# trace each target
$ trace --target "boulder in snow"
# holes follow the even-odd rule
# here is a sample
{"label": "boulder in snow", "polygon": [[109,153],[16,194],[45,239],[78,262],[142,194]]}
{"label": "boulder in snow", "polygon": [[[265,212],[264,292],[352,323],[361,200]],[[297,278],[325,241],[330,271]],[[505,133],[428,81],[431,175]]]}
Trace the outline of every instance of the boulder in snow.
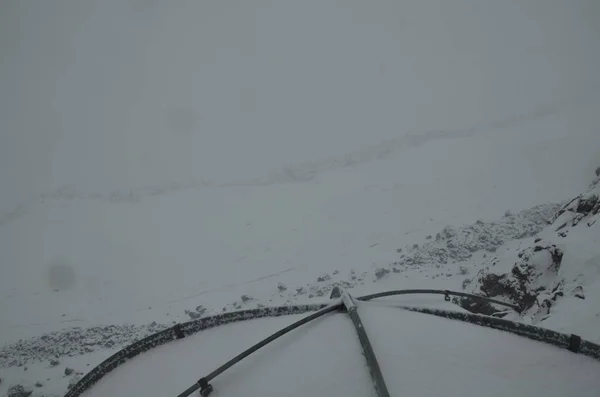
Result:
{"label": "boulder in snow", "polygon": [[30,388],[22,385],[14,385],[16,386],[12,386],[8,389],[7,396],[8,397],[26,397],[30,396],[33,392],[34,391]]}

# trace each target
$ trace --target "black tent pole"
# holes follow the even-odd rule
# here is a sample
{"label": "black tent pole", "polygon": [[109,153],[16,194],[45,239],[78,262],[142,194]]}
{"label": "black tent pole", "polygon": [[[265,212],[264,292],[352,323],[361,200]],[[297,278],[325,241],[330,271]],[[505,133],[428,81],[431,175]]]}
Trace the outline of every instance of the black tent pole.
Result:
{"label": "black tent pole", "polygon": [[200,389],[200,394],[204,397],[208,396],[212,392],[213,388],[209,382],[229,368],[236,364],[261,348],[282,336],[299,327],[326,314],[336,311],[342,306],[342,302],[338,301],[282,329],[270,336],[259,342],[230,360],[216,369],[206,376],[202,378],[197,382],[182,393],[177,396],[180,397],[186,397],[190,395],[195,391]]}
{"label": "black tent pole", "polygon": [[341,297],[343,304],[353,323],[364,352],[370,372],[371,376],[373,380],[378,397],[390,397],[390,395],[375,354],[357,310],[357,305],[353,297],[346,291],[338,287],[335,287],[331,294],[331,298],[336,298]]}

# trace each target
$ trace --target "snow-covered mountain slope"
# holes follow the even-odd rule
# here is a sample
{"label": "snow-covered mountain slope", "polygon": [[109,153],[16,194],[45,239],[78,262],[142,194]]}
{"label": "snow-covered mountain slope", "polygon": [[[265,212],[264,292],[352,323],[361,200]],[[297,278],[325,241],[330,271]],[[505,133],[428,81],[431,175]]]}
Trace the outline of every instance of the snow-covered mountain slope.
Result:
{"label": "snow-covered mountain slope", "polygon": [[[0,378],[36,379],[30,369],[41,364],[43,377],[65,368],[50,366],[50,359],[79,360],[81,373],[110,351],[169,324],[220,311],[290,302],[322,300],[337,282],[358,292],[407,287],[462,288],[465,279],[473,279],[488,258],[532,245],[533,236],[565,201],[586,188],[600,157],[600,52],[597,39],[598,4],[589,0],[528,0],[516,2],[469,0],[344,1],[324,0],[291,1],[233,0],[227,2],[110,0],[59,0],[44,2],[7,0],[0,7],[0,291]],[[551,307],[551,316],[541,323],[561,327],[558,310],[571,301],[566,296]],[[591,305],[592,288],[582,284],[586,299],[576,303]],[[590,318],[572,319],[578,333]],[[562,240],[567,241],[585,229],[578,227]],[[576,257],[565,255],[561,268]]]}
{"label": "snow-covered mountain slope", "polygon": [[518,242],[507,248],[498,255],[488,257],[475,277],[464,285],[468,291],[492,297],[501,297],[524,308],[523,320],[565,332],[581,333],[585,337],[596,342],[600,341],[600,311],[597,307],[600,297],[600,229],[597,223],[600,216],[600,168],[597,168],[595,179],[588,190],[567,203],[555,214],[549,226],[535,236]]}
{"label": "snow-covered mountain slope", "polygon": [[327,273],[363,273],[398,260],[396,248],[416,243],[443,227],[496,219],[508,209],[516,212],[535,205],[563,201],[588,183],[582,176],[596,167],[600,144],[598,103],[600,82],[594,3],[530,0],[524,4],[480,0],[377,2],[317,0],[298,2],[235,1],[216,4],[183,0],[165,3],[112,0],[99,2],[58,0],[41,5],[20,1],[4,2],[0,19],[1,69],[0,218],[0,344],[68,327],[104,324],[166,322],[197,306],[219,309],[241,295],[257,296],[276,289],[278,281],[296,289]]}
{"label": "snow-covered mountain slope", "polygon": [[[596,306],[598,291],[597,273],[598,233],[594,227],[600,204],[596,196],[600,179],[596,179],[587,192],[562,205],[540,205],[515,214],[507,213],[499,220],[455,227],[445,226],[434,237],[426,236],[423,242],[397,250],[398,260],[380,268],[374,267],[361,271],[325,273],[306,285],[289,285],[271,280],[271,288],[256,296],[243,295],[223,307],[222,311],[256,307],[263,305],[326,300],[333,287],[340,284],[358,294],[393,288],[436,288],[459,289],[507,300],[527,307],[524,315],[509,314],[508,318],[566,332],[578,333],[588,340],[598,341],[599,320]],[[62,390],[77,381],[85,371],[127,344],[168,327],[168,323],[152,323],[144,325],[109,325],[86,328],[70,328],[9,344],[0,348],[0,365],[10,384],[21,384],[32,390],[37,389],[31,379],[39,380],[43,390]],[[401,302],[415,306],[437,307],[445,303],[438,297],[405,297]],[[457,303],[470,310],[491,314],[500,311],[490,306],[473,305],[468,299]],[[220,311],[200,305],[184,312],[192,319]],[[68,375],[62,374],[68,368],[75,369]]]}

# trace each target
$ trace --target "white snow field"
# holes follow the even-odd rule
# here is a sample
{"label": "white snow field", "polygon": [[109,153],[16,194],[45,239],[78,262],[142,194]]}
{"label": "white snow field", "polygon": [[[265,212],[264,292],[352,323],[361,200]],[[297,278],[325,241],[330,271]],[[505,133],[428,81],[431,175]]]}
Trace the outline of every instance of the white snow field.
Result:
{"label": "white snow field", "polygon": [[[376,354],[391,395],[467,397],[472,396],[531,396],[543,392],[544,396],[598,396],[600,362],[551,346],[507,333],[460,322],[373,303],[359,304],[359,312]],[[317,395],[361,397],[376,395],[356,332],[349,317],[342,313],[334,313],[314,321],[286,335],[237,364],[212,381],[215,396],[292,396]],[[141,355],[113,371],[83,395],[87,397],[122,396],[177,395],[228,360],[276,330],[298,319],[298,316],[287,317],[276,319],[262,319],[227,325],[202,332],[180,341],[171,342]]]}
{"label": "white snow field", "polygon": [[217,309],[244,293],[261,297],[276,290],[277,282],[304,284],[324,272],[368,269],[397,259],[396,247],[417,241],[444,225],[498,217],[507,209],[520,210],[536,204],[560,201],[583,189],[600,156],[598,2],[590,1],[527,0],[523,1],[442,0],[432,1],[207,1],[61,0],[49,1],[3,1],[0,14],[0,183],[1,342],[75,325],[152,321],[180,315],[200,304]]}
{"label": "white snow field", "polygon": [[[449,224],[456,226],[500,219],[508,209],[514,213],[542,204],[558,204],[584,191],[600,159],[600,2],[593,0],[303,0],[101,0],[3,0],[0,7],[0,325],[0,394],[14,383],[49,379],[32,396],[65,392],[69,378],[55,372],[75,363],[82,373],[130,340],[196,315],[327,298],[329,282],[350,280],[360,292],[393,288],[459,288],[465,277],[457,262],[381,276],[377,270],[400,260],[399,248],[422,243]],[[571,304],[559,306],[562,316],[547,324],[597,340],[597,308],[589,297],[584,303],[591,317],[566,315]],[[123,339],[103,341],[106,333],[94,333],[89,346],[53,333],[79,326],[72,332],[114,325]],[[583,238],[590,275],[597,269],[596,235]],[[472,276],[485,254],[476,252],[465,266]],[[24,349],[19,341],[38,338],[34,349]],[[60,357],[61,366],[49,368],[49,357]],[[530,221],[538,226],[546,220],[541,215]],[[100,340],[108,350],[94,351]],[[314,350],[318,341],[302,341]]]}

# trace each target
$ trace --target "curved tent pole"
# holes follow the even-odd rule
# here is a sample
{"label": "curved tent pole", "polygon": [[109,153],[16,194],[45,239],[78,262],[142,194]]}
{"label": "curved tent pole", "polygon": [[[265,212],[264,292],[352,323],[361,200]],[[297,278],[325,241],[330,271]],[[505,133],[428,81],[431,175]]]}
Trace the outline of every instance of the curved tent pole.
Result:
{"label": "curved tent pole", "polygon": [[361,320],[358,314],[356,303],[348,292],[335,286],[331,297],[337,299],[337,302],[284,328],[254,345],[225,363],[177,396],[180,397],[187,397],[199,389],[202,397],[208,397],[214,389],[210,383],[213,379],[245,358],[280,337],[301,326],[324,315],[337,310],[343,306],[350,317],[353,323],[364,352],[371,375],[373,379],[378,397],[391,397],[386,385],[377,360]]}
{"label": "curved tent pole", "polygon": [[483,296],[448,290],[424,289],[409,289],[407,290],[396,290],[381,292],[356,298],[361,301],[368,301],[373,299],[391,296],[414,294],[437,294],[444,295],[448,301],[450,296],[456,296],[463,297],[493,303],[510,308],[521,314],[522,310],[522,307]]}
{"label": "curved tent pole", "polygon": [[282,336],[299,327],[309,322],[339,309],[342,305],[342,301],[338,299],[338,301],[290,325],[280,330],[259,342],[230,360],[216,369],[183,392],[177,396],[180,397],[186,397],[199,389],[202,396],[205,397],[211,393],[213,389],[209,382],[219,375],[256,351]]}
{"label": "curved tent pole", "polygon": [[[206,329],[229,323],[265,317],[273,317],[317,311],[309,316],[285,328],[255,345],[196,383],[178,396],[187,396],[199,389],[210,389],[208,378],[212,379],[241,360],[282,335],[314,319],[344,307],[344,303],[341,299],[331,304],[316,304],[272,307],[231,312],[203,318],[185,323],[177,324],[170,328],[151,335],[128,346],[117,352],[93,369],[68,391],[64,397],[77,397],[101,379],[109,372],[141,353],[176,339],[180,339]],[[410,307],[400,307],[407,310],[468,322],[485,327],[493,328],[553,345],[600,360],[600,345],[582,339],[576,335],[568,335],[537,327],[493,317],[445,310]],[[446,300],[452,295],[484,300],[512,308],[520,312],[520,307],[485,297],[447,290],[420,290],[416,289],[384,292],[353,298],[360,301],[367,301],[381,297],[408,294],[430,293],[444,295]]]}
{"label": "curved tent pole", "polygon": [[108,373],[140,354],[174,340],[181,339],[201,331],[227,324],[268,317],[273,318],[288,315],[295,315],[318,311],[327,308],[329,304],[311,304],[257,308],[225,313],[177,324],[164,330],[148,336],[133,343],[118,351],[91,370],[78,382],[66,392],[65,397],[78,397],[100,380]]}
{"label": "curved tent pole", "polygon": [[465,322],[481,326],[511,333],[534,340],[550,344],[560,348],[566,349],[574,353],[588,356],[600,361],[600,345],[584,340],[580,336],[573,334],[565,334],[551,330],[530,325],[494,317],[470,313],[458,312],[447,310],[416,307],[402,306],[401,309]]}
{"label": "curved tent pole", "polygon": [[[337,302],[279,331],[251,347],[218,368],[179,395],[177,397],[187,397],[195,391],[200,389],[200,394],[204,397],[208,396],[213,389],[209,382],[237,363],[271,342],[298,327],[326,314],[334,311],[343,306],[351,317],[360,341],[379,397],[386,397],[390,396],[374,352],[357,311],[357,306],[354,298],[343,289],[335,286],[331,294],[330,299],[338,299]],[[412,289],[410,290],[395,290],[372,294],[356,298],[360,301],[368,301],[378,298],[390,296],[413,294],[435,294],[444,295],[445,299],[449,301],[451,295],[471,298],[494,303],[511,308],[520,313],[520,307],[490,298],[456,291],[428,289]],[[430,311],[409,307],[401,307],[404,309],[429,314],[435,314],[447,318],[456,319],[451,315],[444,315],[440,313],[454,313],[449,311]],[[510,327],[504,327],[499,329],[514,333]],[[518,324],[505,320],[501,320],[507,323]],[[469,320],[462,321],[475,322]],[[537,340],[545,341],[541,338]],[[531,327],[537,330],[539,328]],[[483,325],[489,327],[491,325]]]}

